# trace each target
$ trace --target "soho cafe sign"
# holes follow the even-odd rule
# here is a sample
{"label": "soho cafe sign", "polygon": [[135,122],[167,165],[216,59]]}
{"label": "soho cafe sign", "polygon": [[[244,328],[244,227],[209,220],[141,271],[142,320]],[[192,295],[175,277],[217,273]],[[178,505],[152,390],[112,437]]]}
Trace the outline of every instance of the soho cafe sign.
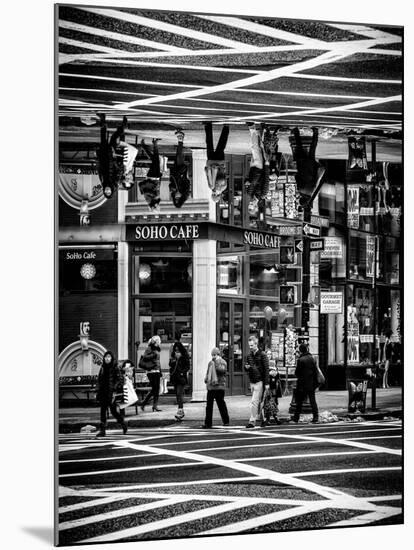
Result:
{"label": "soho cafe sign", "polygon": [[280,237],[269,233],[265,233],[254,231],[245,230],[243,233],[243,242],[252,246],[260,247],[265,248],[280,248]]}
{"label": "soho cafe sign", "polygon": [[173,224],[157,225],[153,224],[151,225],[139,225],[134,228],[134,240],[144,241],[165,240],[194,240],[201,237],[199,224]]}

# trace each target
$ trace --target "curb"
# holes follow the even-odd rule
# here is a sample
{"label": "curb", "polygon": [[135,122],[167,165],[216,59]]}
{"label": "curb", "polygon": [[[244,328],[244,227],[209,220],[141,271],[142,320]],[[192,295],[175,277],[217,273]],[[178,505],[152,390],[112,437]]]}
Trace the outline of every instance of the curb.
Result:
{"label": "curb", "polygon": [[[199,424],[203,421],[199,419],[186,419],[183,424],[178,422],[171,418],[166,419],[132,419],[127,422],[129,428],[156,428],[177,425],[182,425],[194,427],[194,424]],[[338,421],[349,419],[354,420],[358,418],[365,420],[380,420],[391,417],[401,419],[403,418],[403,411],[400,409],[390,410],[376,411],[361,413],[335,413],[334,410],[330,412],[338,417]],[[76,433],[80,433],[81,428],[88,424],[95,426],[98,432],[100,422],[88,422],[86,419],[84,422],[64,423],[59,423],[59,434]],[[109,429],[121,429],[117,422],[109,420],[107,427]],[[283,424],[288,423],[290,419],[290,415],[279,417]],[[327,423],[333,422],[321,422],[321,425]],[[245,419],[240,422],[244,423]]]}

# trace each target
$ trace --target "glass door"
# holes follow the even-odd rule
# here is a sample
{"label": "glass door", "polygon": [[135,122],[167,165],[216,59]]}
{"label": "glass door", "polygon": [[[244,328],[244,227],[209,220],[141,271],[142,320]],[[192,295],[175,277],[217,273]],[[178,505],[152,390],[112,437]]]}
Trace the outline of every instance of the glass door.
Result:
{"label": "glass door", "polygon": [[228,365],[228,393],[231,395],[237,395],[244,394],[246,385],[245,374],[243,367],[243,362],[246,352],[245,348],[246,342],[245,334],[246,326],[244,321],[245,311],[245,305],[243,301],[227,299],[218,299],[218,330],[217,341],[223,357],[226,361]]}

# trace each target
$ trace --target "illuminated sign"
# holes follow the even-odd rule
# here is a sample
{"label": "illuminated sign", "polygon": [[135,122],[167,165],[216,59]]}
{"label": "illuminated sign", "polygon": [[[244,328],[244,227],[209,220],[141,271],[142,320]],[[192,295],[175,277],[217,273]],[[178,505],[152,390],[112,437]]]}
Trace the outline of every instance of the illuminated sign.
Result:
{"label": "illuminated sign", "polygon": [[243,242],[250,245],[265,248],[280,248],[280,239],[278,236],[267,233],[263,233],[255,231],[249,231],[245,230],[243,234]]}

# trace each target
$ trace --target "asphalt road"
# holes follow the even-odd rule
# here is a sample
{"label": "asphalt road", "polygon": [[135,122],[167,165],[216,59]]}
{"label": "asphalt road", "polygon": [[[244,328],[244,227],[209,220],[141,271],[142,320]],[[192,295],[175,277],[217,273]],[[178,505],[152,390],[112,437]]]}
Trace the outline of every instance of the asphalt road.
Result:
{"label": "asphalt road", "polygon": [[185,427],[181,425],[158,428],[133,429],[125,436],[119,435],[119,430],[109,431],[105,439],[96,439],[93,435],[71,434],[59,436],[59,534],[61,545],[89,542],[143,540],[224,534],[254,533],[348,526],[397,524],[403,522],[402,507],[402,432],[401,421],[385,421],[376,422],[270,426],[264,429],[246,430],[243,426],[210,430]]}

